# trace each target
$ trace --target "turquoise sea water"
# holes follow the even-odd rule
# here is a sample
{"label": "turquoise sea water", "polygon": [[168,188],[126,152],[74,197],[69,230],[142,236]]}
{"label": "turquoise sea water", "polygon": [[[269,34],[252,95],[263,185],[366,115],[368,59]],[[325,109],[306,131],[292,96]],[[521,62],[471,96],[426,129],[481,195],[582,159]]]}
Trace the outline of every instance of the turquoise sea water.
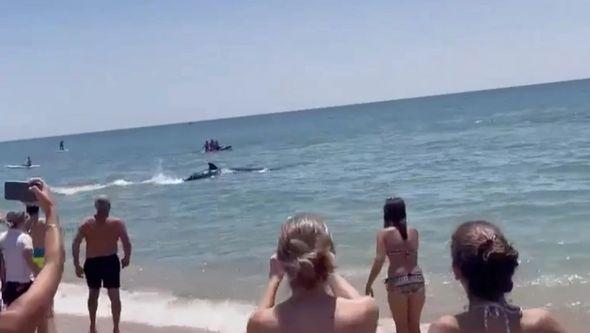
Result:
{"label": "turquoise sea water", "polygon": [[[18,180],[40,175],[55,187],[68,243],[79,221],[92,213],[93,196],[107,193],[113,201],[113,213],[126,221],[135,246],[133,265],[125,274],[125,287],[137,295],[148,290],[165,296],[156,300],[195,306],[217,306],[216,311],[245,316],[260,293],[267,273],[267,260],[274,250],[279,225],[286,217],[300,211],[318,212],[326,216],[337,245],[339,268],[361,289],[368,273],[376,230],[381,226],[381,206],[386,196],[399,195],[407,199],[409,222],[421,232],[420,262],[429,277],[427,320],[440,313],[456,310],[465,302],[449,271],[448,241],[452,230],[461,222],[472,219],[488,219],[499,224],[520,251],[521,261],[514,300],[525,305],[544,306],[574,314],[576,318],[590,318],[590,240],[590,80],[358,105],[306,111],[13,142],[0,143],[0,165],[19,164],[29,155],[40,168],[31,170],[0,169],[0,180]],[[220,177],[185,184],[180,179],[205,168],[210,161],[224,169]],[[205,154],[199,150],[207,137],[234,146],[233,151]],[[213,315],[201,315],[194,327],[231,331]],[[74,290],[63,296],[63,303],[75,308],[76,281],[69,267],[64,281]],[[69,152],[57,153],[58,141],[64,139]],[[15,204],[0,200],[0,210],[15,208]],[[232,172],[231,168],[261,168],[254,172]],[[167,318],[169,324],[187,324],[193,321]]]}

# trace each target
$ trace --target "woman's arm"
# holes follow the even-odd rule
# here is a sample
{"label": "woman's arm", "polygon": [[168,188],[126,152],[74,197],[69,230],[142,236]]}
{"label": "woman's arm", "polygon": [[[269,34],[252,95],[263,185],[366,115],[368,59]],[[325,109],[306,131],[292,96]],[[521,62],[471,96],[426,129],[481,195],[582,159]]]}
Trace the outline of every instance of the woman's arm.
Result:
{"label": "woman's arm", "polygon": [[45,265],[37,277],[31,288],[11,305],[0,317],[0,332],[12,333],[13,332],[32,332],[40,320],[45,316],[46,312],[49,307],[57,290],[63,271],[65,253],[64,253],[62,237],[57,214],[57,210],[48,187],[41,179],[36,179],[31,181],[31,190],[35,195],[40,206],[46,214],[47,228],[45,236]]}
{"label": "woman's arm", "polygon": [[275,276],[269,278],[266,289],[261,300],[259,304],[259,309],[266,309],[274,307],[277,292],[280,285],[281,279]]}
{"label": "woman's arm", "polygon": [[327,281],[329,286],[333,292],[334,296],[349,299],[357,299],[363,296],[347,281],[341,276],[335,272],[328,276],[328,280]]}
{"label": "woman's arm", "polygon": [[270,260],[269,280],[265,291],[261,300],[259,304],[259,309],[266,309],[274,307],[275,303],[276,297],[277,292],[284,275],[284,269],[282,265],[275,255],[273,255]]}
{"label": "woman's arm", "polygon": [[372,286],[375,280],[379,275],[386,258],[386,252],[384,244],[382,238],[382,232],[378,232],[376,239],[376,254],[365,289],[365,294],[372,296],[374,295],[372,288]]}

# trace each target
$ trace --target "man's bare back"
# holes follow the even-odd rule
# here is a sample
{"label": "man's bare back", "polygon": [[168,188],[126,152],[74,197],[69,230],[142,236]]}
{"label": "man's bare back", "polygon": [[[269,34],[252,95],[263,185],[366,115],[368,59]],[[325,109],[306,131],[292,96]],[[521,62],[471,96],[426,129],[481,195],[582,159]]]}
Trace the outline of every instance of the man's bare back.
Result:
{"label": "man's bare back", "polygon": [[124,225],[121,219],[109,217],[102,221],[97,220],[94,216],[86,219],[80,227],[80,231],[86,242],[86,258],[104,257],[113,255],[118,253],[118,240],[124,235]]}

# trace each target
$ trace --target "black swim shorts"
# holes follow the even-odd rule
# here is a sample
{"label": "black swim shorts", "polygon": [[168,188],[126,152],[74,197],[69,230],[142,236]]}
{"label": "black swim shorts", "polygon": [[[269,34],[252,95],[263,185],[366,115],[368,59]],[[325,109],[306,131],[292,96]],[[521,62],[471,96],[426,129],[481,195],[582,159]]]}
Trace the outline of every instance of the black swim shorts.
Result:
{"label": "black swim shorts", "polygon": [[109,289],[115,289],[120,288],[120,280],[121,264],[118,256],[115,255],[100,257],[88,258],[84,265],[84,271],[88,287],[91,289],[99,289],[102,287]]}
{"label": "black swim shorts", "polygon": [[27,283],[11,282],[6,282],[6,283],[2,291],[2,298],[5,305],[9,306],[16,300],[21,296],[28,291],[32,284],[32,282]]}

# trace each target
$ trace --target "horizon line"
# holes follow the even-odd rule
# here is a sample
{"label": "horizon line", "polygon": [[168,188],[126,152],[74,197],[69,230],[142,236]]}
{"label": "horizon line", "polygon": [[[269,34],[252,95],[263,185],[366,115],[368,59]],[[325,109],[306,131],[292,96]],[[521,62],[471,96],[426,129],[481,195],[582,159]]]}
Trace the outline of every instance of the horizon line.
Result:
{"label": "horizon line", "polygon": [[590,80],[590,76],[583,78],[577,78],[558,81],[551,81],[511,86],[504,86],[492,88],[469,90],[454,92],[449,92],[427,95],[423,95],[407,97],[380,100],[359,102],[355,103],[334,105],[313,107],[293,110],[286,110],[253,114],[215,118],[209,118],[197,120],[191,120],[140,126],[135,126],[76,133],[58,134],[45,136],[24,138],[4,140],[0,140],[0,144],[13,142],[39,140],[90,134],[104,133],[140,129],[179,125],[186,124],[210,122],[223,120],[236,119],[260,116],[283,114],[301,112],[315,111],[345,107],[366,105],[383,103],[401,101],[408,101],[418,99],[439,97],[474,93],[530,87],[572,82]]}

